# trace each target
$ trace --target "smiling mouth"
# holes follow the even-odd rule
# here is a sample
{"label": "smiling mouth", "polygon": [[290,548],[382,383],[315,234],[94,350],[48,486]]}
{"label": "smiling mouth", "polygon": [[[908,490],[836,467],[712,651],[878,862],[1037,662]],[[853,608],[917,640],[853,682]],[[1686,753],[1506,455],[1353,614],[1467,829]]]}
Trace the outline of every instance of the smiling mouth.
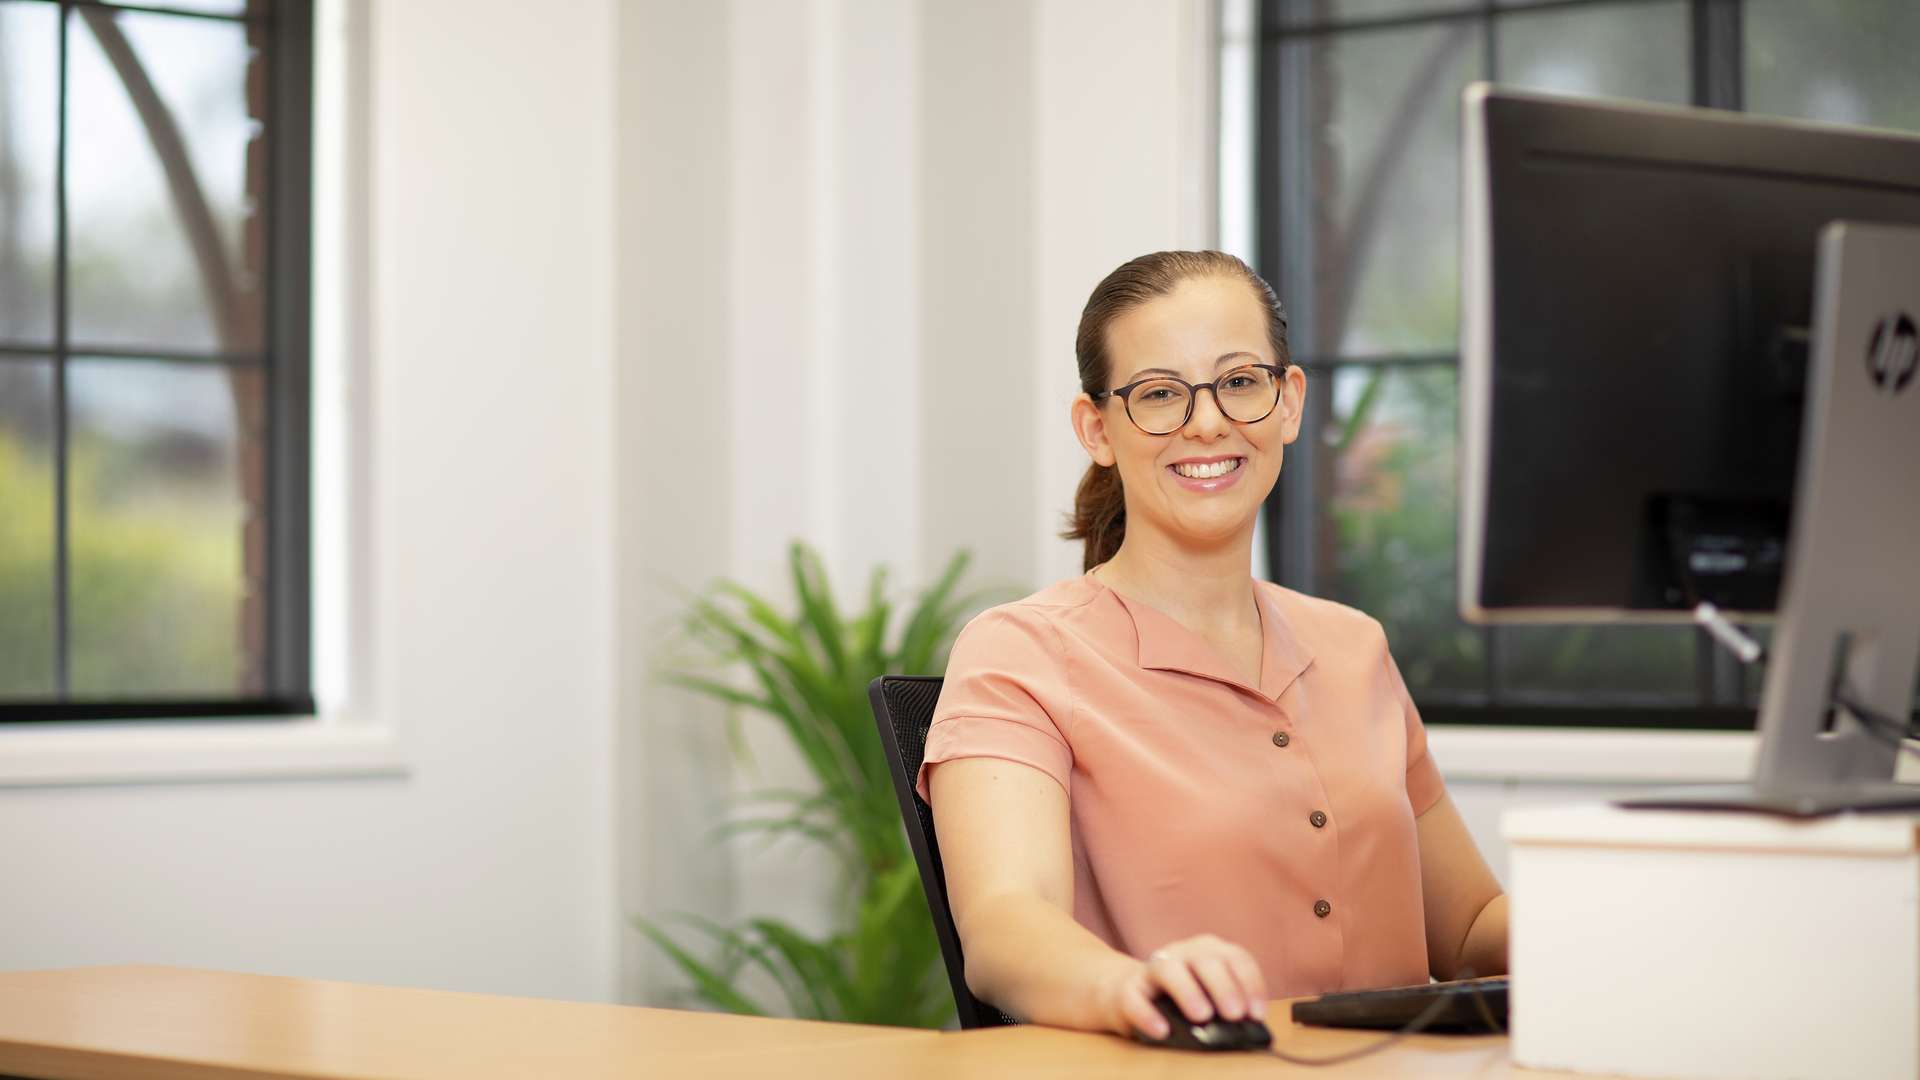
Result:
{"label": "smiling mouth", "polygon": [[1178,463],[1167,467],[1179,476],[1193,479],[1203,479],[1216,478],[1238,470],[1245,462],[1245,458],[1235,457],[1227,460],[1209,463]]}

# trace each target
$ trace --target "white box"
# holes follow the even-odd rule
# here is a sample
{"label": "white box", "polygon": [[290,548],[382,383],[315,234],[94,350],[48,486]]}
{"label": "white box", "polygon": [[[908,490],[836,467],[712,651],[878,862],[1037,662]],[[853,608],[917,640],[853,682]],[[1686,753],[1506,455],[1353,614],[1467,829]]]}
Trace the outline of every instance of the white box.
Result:
{"label": "white box", "polygon": [[1725,1078],[1920,1078],[1920,818],[1903,814],[1845,815],[1807,822],[1740,813],[1631,810],[1591,804],[1507,811],[1501,829],[1510,846],[1512,1057],[1517,1065],[1642,1077]]}

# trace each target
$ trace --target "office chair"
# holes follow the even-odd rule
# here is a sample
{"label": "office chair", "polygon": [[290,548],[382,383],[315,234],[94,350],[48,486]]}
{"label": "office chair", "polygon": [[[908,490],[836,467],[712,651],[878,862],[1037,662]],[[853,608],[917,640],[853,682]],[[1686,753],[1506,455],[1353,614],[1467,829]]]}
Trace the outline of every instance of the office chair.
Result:
{"label": "office chair", "polygon": [[932,810],[915,792],[915,781],[925,753],[925,744],[943,681],[941,677],[883,676],[869,683],[869,696],[909,840],[916,861],[956,1003],[957,1016],[963,1029],[1018,1024],[1014,1019],[973,996],[965,982],[963,954],[947,898],[943,868],[936,840]]}

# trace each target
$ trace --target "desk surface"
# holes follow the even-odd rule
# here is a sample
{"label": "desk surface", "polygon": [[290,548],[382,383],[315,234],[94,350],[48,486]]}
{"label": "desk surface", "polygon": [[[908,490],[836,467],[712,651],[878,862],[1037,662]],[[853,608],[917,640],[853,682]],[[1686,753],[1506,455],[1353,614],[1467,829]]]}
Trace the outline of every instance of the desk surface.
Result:
{"label": "desk surface", "polygon": [[[565,1002],[160,967],[130,966],[0,974],[0,1076],[50,1077],[396,1078],[403,1077],[632,1077],[637,1075],[950,1077],[1111,1075],[1240,1077],[1273,1075],[1291,1066],[1266,1054],[1200,1054],[1144,1048],[1121,1038],[1026,1026],[967,1032],[937,1032]],[[1380,1053],[1318,1073],[1350,1077],[1460,1076],[1557,1076],[1512,1067],[1505,1037],[1413,1036]],[[1380,1034],[1290,1026],[1283,1002],[1272,1009],[1277,1046],[1295,1055],[1329,1055],[1373,1042]]]}

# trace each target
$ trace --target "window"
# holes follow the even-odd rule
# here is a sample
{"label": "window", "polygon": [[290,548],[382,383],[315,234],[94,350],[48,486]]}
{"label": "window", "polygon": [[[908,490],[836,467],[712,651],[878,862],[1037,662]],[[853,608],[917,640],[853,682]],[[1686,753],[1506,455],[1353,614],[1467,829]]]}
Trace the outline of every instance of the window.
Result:
{"label": "window", "polygon": [[1478,78],[1529,88],[1920,129],[1920,73],[1904,46],[1920,38],[1920,7],[1902,0],[1264,0],[1260,21],[1256,185],[1260,268],[1290,307],[1295,354],[1309,374],[1308,422],[1269,505],[1265,531],[1270,568],[1282,583],[1354,605],[1382,620],[1408,683],[1429,721],[1751,728],[1759,680],[1685,626],[1476,627],[1460,621],[1456,608],[1455,478],[1459,99],[1463,85]]}
{"label": "window", "polygon": [[309,713],[307,390],[311,8],[306,2],[195,0],[136,7],[54,0],[0,0],[0,721]]}

